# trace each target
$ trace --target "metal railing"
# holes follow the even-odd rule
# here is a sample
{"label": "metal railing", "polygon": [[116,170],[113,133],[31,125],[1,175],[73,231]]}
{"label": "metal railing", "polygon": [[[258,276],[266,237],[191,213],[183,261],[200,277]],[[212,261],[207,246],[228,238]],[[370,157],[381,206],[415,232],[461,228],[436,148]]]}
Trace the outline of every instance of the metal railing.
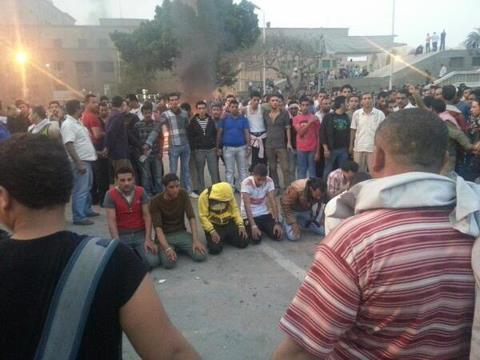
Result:
{"label": "metal railing", "polygon": [[475,70],[457,71],[453,71],[447,74],[441,78],[433,82],[433,84],[439,86],[450,84],[457,86],[463,83],[470,87],[480,87],[480,68]]}

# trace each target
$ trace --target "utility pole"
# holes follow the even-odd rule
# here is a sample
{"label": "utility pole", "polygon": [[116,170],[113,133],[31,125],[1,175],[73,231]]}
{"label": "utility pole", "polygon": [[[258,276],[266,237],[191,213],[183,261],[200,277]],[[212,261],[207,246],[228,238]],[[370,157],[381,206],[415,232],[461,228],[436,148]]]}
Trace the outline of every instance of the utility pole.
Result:
{"label": "utility pole", "polygon": [[393,75],[394,69],[395,57],[392,52],[393,50],[395,31],[395,0],[392,0],[392,34],[391,32],[392,38],[392,46],[390,50],[390,64],[389,85],[389,90],[392,90],[393,86]]}

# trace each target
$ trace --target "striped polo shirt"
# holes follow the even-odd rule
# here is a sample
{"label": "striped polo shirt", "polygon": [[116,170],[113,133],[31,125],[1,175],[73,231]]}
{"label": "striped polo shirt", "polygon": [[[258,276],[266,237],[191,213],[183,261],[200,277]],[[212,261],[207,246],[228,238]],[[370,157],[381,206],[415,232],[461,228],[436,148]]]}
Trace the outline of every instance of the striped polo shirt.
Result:
{"label": "striped polo shirt", "polygon": [[280,323],[280,328],[310,353],[320,358],[341,359],[468,359],[475,297],[474,279],[471,267],[471,255],[474,239],[453,229],[449,221],[450,208],[417,208],[396,210],[386,209],[366,211],[345,221],[331,232],[319,245],[312,265],[303,283]]}

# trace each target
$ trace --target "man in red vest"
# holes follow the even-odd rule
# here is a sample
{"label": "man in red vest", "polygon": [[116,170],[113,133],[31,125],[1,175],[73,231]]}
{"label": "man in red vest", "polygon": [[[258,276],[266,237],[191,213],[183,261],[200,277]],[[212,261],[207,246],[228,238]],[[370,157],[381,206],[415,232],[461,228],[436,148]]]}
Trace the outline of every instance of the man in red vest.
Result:
{"label": "man in red vest", "polygon": [[152,228],[152,222],[149,209],[149,199],[143,188],[135,185],[135,178],[133,169],[126,167],[122,167],[115,172],[116,186],[109,190],[105,196],[104,205],[106,210],[108,226],[111,237],[119,240],[132,248],[149,268],[151,263],[148,260],[147,252],[155,252],[155,246],[152,240],[151,234]]}

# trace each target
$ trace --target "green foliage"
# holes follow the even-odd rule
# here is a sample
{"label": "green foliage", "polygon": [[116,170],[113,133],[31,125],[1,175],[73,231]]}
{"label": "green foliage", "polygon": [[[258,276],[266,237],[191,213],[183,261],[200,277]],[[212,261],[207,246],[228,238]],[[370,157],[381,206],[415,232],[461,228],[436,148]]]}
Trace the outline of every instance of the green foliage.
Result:
{"label": "green foliage", "polygon": [[465,45],[467,49],[476,49],[480,48],[480,28],[476,28],[476,31],[473,31],[469,33],[466,40],[465,41]]}
{"label": "green foliage", "polygon": [[[138,69],[143,81],[147,82],[151,80],[156,71],[165,70],[174,70],[180,73],[190,65],[188,60],[192,59],[192,63],[206,62],[212,65],[212,76],[216,85],[232,85],[235,81],[237,63],[232,62],[231,53],[254,45],[260,33],[257,17],[254,13],[255,6],[246,0],[236,4],[231,0],[200,0],[196,1],[164,0],[162,5],[156,7],[155,16],[153,20],[145,22],[131,34],[116,32],[110,35],[120,53],[122,60],[127,63],[130,68]],[[196,9],[188,3],[196,4]],[[228,57],[229,61],[224,61],[224,57]]]}

